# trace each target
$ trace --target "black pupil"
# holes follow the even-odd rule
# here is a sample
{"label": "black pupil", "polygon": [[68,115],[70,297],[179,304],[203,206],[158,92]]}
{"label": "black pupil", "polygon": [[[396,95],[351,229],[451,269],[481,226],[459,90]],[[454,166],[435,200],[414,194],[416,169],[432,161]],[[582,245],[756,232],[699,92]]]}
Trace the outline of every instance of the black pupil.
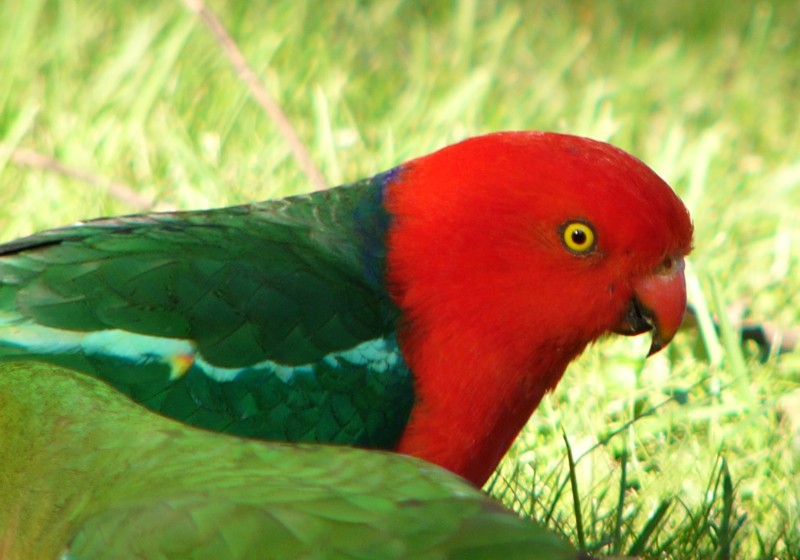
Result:
{"label": "black pupil", "polygon": [[576,229],[572,231],[571,236],[573,243],[580,246],[585,244],[587,240],[586,232],[580,229]]}

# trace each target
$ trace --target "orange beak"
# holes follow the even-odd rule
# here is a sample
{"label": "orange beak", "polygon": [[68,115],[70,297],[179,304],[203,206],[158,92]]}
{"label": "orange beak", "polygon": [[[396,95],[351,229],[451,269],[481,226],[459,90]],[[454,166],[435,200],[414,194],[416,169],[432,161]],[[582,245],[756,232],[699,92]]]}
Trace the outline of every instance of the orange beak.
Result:
{"label": "orange beak", "polygon": [[684,271],[685,263],[683,258],[667,260],[657,271],[633,281],[633,295],[621,320],[613,330],[618,334],[635,335],[653,330],[652,341],[648,356],[658,352],[670,342],[681,325],[686,308],[686,288]]}

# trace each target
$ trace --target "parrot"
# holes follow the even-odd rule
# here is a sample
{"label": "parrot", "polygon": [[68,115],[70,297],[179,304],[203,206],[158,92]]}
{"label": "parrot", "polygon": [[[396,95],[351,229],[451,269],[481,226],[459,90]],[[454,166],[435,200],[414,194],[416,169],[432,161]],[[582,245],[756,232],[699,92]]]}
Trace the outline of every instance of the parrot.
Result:
{"label": "parrot", "polygon": [[388,452],[329,445],[261,441],[202,430],[152,412],[95,377],[43,362],[9,362],[0,364],[0,555],[5,560],[90,560],[130,558],[216,560],[293,559],[496,559],[561,560],[587,558],[560,537],[508,510],[469,483],[446,470],[416,458]]}
{"label": "parrot", "polygon": [[556,386],[569,363],[591,343],[609,333],[634,335],[651,332],[651,355],[671,342],[686,309],[685,259],[692,247],[693,225],[687,209],[669,185],[639,159],[607,143],[569,134],[532,131],[503,131],[472,137],[363,180],[313,193],[218,209],[141,214],[95,219],[38,233],[0,245],[0,361],[28,360],[45,361],[97,376],[151,410],[204,429],[272,441],[331,443],[399,452],[435,463],[480,486],[487,481],[545,394]]}

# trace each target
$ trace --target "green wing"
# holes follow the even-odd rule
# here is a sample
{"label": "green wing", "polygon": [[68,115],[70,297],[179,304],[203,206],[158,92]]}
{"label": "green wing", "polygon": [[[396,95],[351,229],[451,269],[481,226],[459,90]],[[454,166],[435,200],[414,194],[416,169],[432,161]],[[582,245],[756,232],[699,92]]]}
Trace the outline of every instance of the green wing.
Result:
{"label": "green wing", "polygon": [[207,211],[142,215],[92,221],[43,233],[0,246],[0,359],[43,359],[100,376],[150,408],[198,426],[261,438],[340,442],[389,447],[396,441],[407,419],[413,397],[411,379],[393,336],[396,311],[383,288],[383,237],[389,220],[382,208],[381,176],[361,183],[303,197]]}
{"label": "green wing", "polygon": [[545,530],[505,510],[463,480],[439,468],[405,456],[340,447],[257,442],[201,431],[148,412],[93,378],[46,364],[17,363],[0,365],[0,457],[0,549],[10,558],[57,558],[87,560],[103,558],[192,559],[398,558],[431,559],[554,559],[579,557],[574,549]]}

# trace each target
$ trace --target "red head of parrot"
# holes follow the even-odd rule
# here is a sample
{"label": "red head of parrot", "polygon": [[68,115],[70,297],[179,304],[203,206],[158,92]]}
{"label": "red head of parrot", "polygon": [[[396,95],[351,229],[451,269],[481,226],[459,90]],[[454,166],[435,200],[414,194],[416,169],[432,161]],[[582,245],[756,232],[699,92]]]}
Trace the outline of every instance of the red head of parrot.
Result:
{"label": "red head of parrot", "polygon": [[476,137],[405,164],[386,189],[386,205],[392,218],[388,239],[387,269],[390,293],[404,316],[399,335],[403,354],[415,376],[415,404],[398,450],[434,461],[481,485],[487,479],[546,392],[556,385],[568,363],[590,343],[608,331],[636,334],[653,329],[652,352],[664,346],[674,335],[686,306],[682,261],[691,248],[693,227],[685,206],[661,178],[638,159],[608,144],[570,135],[530,132],[505,132]]}

